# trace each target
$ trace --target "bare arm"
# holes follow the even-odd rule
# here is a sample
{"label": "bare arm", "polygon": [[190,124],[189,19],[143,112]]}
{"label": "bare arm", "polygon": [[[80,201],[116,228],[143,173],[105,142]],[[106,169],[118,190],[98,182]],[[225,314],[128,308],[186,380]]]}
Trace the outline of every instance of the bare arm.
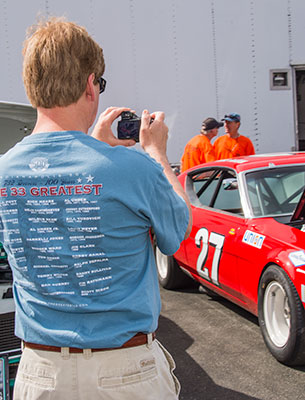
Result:
{"label": "bare arm", "polygon": [[[184,199],[189,209],[189,220],[184,239],[188,237],[191,231],[192,225],[192,212],[189,199],[172,169],[169,162],[166,154],[168,135],[168,129],[164,122],[164,112],[156,112],[150,115],[148,111],[144,109],[142,116],[140,134],[140,143],[143,149],[153,158],[162,165],[164,169],[164,173],[176,193]],[[150,124],[151,117],[154,117],[154,122]]]}

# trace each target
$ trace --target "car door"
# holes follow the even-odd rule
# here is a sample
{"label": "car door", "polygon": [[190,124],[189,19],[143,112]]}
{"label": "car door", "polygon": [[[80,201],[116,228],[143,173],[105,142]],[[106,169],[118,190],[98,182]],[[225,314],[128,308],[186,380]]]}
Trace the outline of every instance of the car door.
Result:
{"label": "car door", "polygon": [[232,170],[224,168],[216,168],[194,173],[190,177],[193,183],[193,192],[194,196],[191,196],[193,219],[193,226],[191,234],[186,244],[186,251],[188,263],[193,273],[199,277],[204,285],[208,286],[213,285],[215,289],[226,293],[236,298],[241,299],[239,279],[237,267],[238,249],[241,234],[245,229],[245,222],[241,205],[235,172]]}

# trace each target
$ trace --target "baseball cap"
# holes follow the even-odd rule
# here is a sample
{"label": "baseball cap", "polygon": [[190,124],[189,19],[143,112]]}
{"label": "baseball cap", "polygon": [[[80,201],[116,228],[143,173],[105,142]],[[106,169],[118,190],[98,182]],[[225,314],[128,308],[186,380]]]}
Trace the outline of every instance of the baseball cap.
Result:
{"label": "baseball cap", "polygon": [[229,113],[231,114],[226,114],[222,120],[222,121],[239,122],[240,122],[241,119],[239,114],[235,113]]}
{"label": "baseball cap", "polygon": [[207,118],[203,121],[202,126],[206,131],[211,130],[213,129],[222,127],[224,124],[221,122],[219,122],[215,119],[210,117],[208,118]]}

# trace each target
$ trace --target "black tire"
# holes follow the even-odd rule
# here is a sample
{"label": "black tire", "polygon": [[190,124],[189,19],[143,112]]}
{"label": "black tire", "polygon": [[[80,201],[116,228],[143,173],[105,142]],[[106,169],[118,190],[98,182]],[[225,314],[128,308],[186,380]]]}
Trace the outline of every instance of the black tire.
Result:
{"label": "black tire", "polygon": [[280,362],[288,366],[305,365],[305,315],[304,308],[296,289],[289,277],[281,268],[275,265],[271,265],[266,269],[261,278],[258,293],[258,313],[259,323],[265,343],[272,355]]}
{"label": "black tire", "polygon": [[167,256],[162,253],[156,245],[155,250],[155,256],[158,274],[159,283],[163,288],[168,289],[175,289],[182,288],[188,285],[193,280],[183,272],[176,261],[173,256]]}

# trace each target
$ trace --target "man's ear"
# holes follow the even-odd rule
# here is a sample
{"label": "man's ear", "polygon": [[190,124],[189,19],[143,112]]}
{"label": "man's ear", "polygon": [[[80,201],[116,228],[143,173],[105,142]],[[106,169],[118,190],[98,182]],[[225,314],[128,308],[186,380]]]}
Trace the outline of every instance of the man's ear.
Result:
{"label": "man's ear", "polygon": [[93,73],[91,74],[90,74],[87,81],[86,90],[86,98],[91,101],[95,101],[96,95],[97,95],[96,92],[95,83],[94,85],[95,74]]}

